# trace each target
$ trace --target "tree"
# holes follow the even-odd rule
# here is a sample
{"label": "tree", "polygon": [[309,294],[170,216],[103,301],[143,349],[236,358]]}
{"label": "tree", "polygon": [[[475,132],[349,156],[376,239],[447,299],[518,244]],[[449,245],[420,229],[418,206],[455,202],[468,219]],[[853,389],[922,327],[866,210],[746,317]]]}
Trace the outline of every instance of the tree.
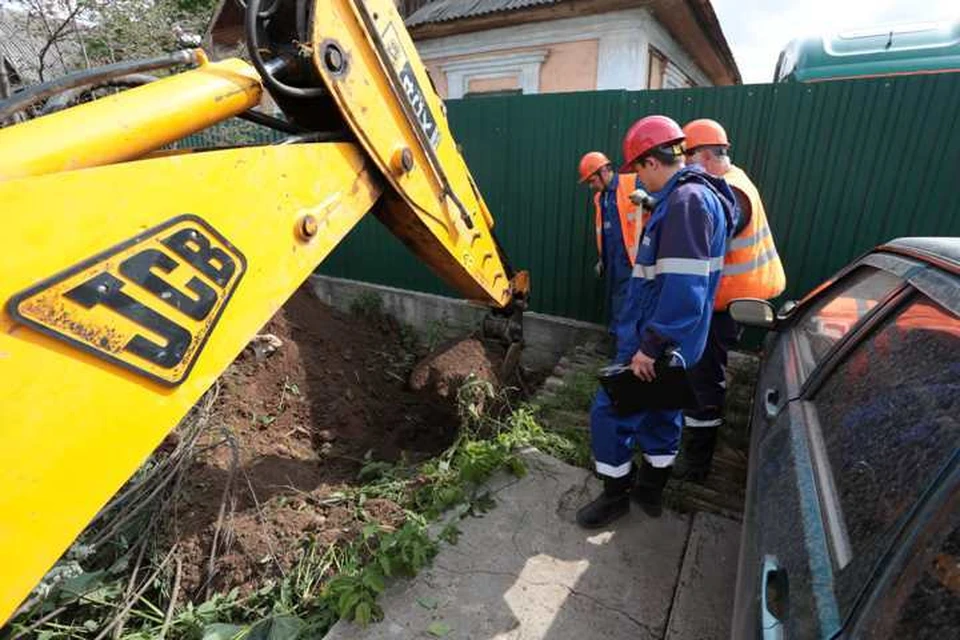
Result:
{"label": "tree", "polygon": [[86,0],[89,4],[88,14],[91,25],[86,31],[84,38],[92,59],[99,63],[115,62],[120,60],[147,57],[187,47],[198,46],[202,34],[211,18],[216,0]]}
{"label": "tree", "polygon": [[179,49],[197,46],[216,5],[216,0],[0,0],[0,9],[6,9],[0,19],[16,20],[24,38],[35,52],[37,64],[30,70],[40,82],[50,78],[52,69],[58,75],[72,70],[125,60],[153,56]]}

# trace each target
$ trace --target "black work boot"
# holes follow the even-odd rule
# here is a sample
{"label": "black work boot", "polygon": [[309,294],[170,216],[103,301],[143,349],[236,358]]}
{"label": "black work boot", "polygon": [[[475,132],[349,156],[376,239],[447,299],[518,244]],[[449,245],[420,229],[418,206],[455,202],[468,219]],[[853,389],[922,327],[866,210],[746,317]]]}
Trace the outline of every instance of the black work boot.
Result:
{"label": "black work boot", "polygon": [[638,480],[631,493],[632,499],[641,506],[645,513],[652,517],[659,517],[662,513],[662,499],[663,491],[672,471],[672,466],[660,468],[653,467],[650,463],[645,460],[638,476]]}
{"label": "black work boot", "polygon": [[604,477],[604,486],[603,493],[597,498],[578,510],[576,517],[577,523],[585,529],[596,529],[606,525],[629,512],[629,494],[635,472],[632,470],[627,476],[616,478]]}
{"label": "black work boot", "polygon": [[703,482],[707,477],[711,468],[712,460],[717,441],[719,427],[688,427],[683,449],[685,464],[683,479],[694,482]]}

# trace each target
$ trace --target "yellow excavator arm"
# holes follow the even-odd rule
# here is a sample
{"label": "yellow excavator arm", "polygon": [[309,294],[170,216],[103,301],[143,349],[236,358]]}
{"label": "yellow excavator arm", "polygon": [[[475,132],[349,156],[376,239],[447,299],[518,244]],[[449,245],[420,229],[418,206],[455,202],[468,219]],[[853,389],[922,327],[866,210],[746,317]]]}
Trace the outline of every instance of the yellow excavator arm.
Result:
{"label": "yellow excavator arm", "polygon": [[[246,37],[253,66],[238,59],[210,63],[200,50],[170,57],[167,62],[194,62],[195,68],[114,95],[0,129],[0,191],[7,249],[0,254],[0,430],[0,621],[5,621],[67,547],[283,303],[365,214],[371,211],[426,263],[466,297],[499,309],[502,318],[518,319],[527,289],[527,275],[510,270],[492,232],[493,222],[449,130],[443,107],[391,0],[281,0],[266,11],[258,0],[247,0]],[[234,116],[251,117],[292,133],[282,144],[176,153],[164,148],[173,141]],[[287,116],[282,121],[251,114],[266,90]],[[32,98],[27,93],[0,104],[0,120]],[[498,325],[518,341],[516,321]],[[74,84],[103,79],[95,74],[77,78]]]}

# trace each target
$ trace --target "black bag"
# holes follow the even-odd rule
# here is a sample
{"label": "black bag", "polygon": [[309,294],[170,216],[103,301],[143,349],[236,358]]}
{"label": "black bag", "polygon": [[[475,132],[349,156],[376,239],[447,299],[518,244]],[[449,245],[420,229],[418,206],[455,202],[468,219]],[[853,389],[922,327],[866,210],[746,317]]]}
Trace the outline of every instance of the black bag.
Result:
{"label": "black bag", "polygon": [[690,410],[698,408],[697,398],[682,358],[676,352],[669,352],[657,360],[654,365],[656,376],[652,382],[646,382],[634,375],[629,365],[613,365],[601,369],[598,375],[599,381],[610,398],[617,413],[621,415],[628,415],[647,410]]}

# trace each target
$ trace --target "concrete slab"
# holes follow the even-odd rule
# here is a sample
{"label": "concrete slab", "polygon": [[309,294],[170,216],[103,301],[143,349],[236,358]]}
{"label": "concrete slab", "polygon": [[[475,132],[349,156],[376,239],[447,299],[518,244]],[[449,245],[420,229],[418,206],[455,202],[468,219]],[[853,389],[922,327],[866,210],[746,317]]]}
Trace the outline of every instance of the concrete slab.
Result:
{"label": "concrete slab", "polygon": [[431,638],[431,624],[435,633],[450,628],[443,638],[514,640],[583,640],[602,637],[607,640],[660,640],[666,631],[667,619],[690,528],[690,517],[666,511],[660,519],[650,519],[637,509],[607,530],[586,533],[574,524],[575,509],[600,491],[599,483],[587,472],[534,451],[526,454],[529,472],[523,479],[501,480],[493,495],[498,505],[483,517],[461,520],[459,544],[443,546],[432,566],[414,579],[393,583],[381,599],[385,621],[365,628],[341,622],[328,633],[327,640],[356,639],[365,640]]}
{"label": "concrete slab", "polygon": [[[458,299],[327,276],[313,275],[310,279],[311,286],[320,300],[343,311],[349,311],[352,302],[362,296],[374,294],[381,300],[384,311],[421,332],[438,332],[441,339],[459,338],[479,328],[483,318],[489,310],[487,306]],[[562,355],[576,346],[589,342],[601,343],[608,339],[606,328],[601,325],[527,311],[524,315],[524,349],[520,358],[524,365],[536,369],[551,369]]]}
{"label": "concrete slab", "polygon": [[693,523],[667,630],[666,640],[715,640],[729,638],[733,607],[741,524],[737,522],[709,513],[699,512],[694,515]]}

